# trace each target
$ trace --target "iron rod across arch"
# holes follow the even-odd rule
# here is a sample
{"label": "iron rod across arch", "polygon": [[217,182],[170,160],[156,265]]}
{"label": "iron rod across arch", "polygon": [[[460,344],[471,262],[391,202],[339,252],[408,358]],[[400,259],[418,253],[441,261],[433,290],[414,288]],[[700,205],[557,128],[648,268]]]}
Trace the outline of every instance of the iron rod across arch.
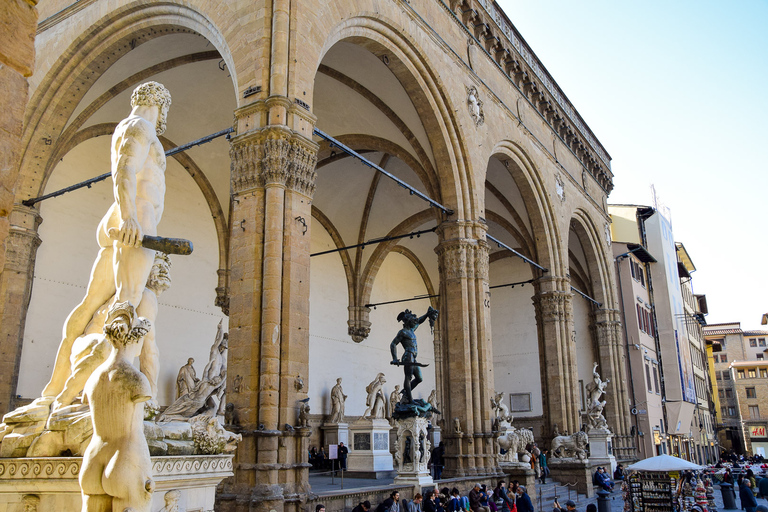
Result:
{"label": "iron rod across arch", "polygon": [[[25,206],[32,207],[36,203],[74,191],[86,187],[90,188],[91,185],[103,181],[111,176],[111,171],[87,180],[39,197],[27,199],[21,202]],[[235,130],[231,127],[224,130],[219,131],[201,138],[165,151],[165,157],[171,156],[191,148],[211,141],[219,137],[232,133]]]}
{"label": "iron rod across arch", "polygon": [[314,127],[314,134],[327,141],[331,144],[331,147],[336,147],[345,153],[359,160],[365,165],[383,174],[404,188],[410,191],[411,194],[417,196],[431,205],[439,209],[448,215],[452,215],[454,211],[444,206],[382,168],[376,164],[365,158],[358,153],[329,135]]}

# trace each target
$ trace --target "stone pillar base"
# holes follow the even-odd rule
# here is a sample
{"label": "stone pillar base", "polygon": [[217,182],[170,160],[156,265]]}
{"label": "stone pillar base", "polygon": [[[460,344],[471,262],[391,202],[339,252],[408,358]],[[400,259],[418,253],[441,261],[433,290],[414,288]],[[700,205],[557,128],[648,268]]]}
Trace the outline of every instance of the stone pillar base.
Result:
{"label": "stone pillar base", "polygon": [[526,487],[526,490],[532,502],[535,510],[537,506],[536,477],[534,470],[530,466],[530,464],[520,463],[509,463],[501,462],[500,466],[506,478],[509,482],[516,480],[522,485]]}
{"label": "stone pillar base", "polygon": [[349,425],[346,423],[332,423],[328,424],[325,424],[321,426],[324,436],[324,445],[338,444],[342,441],[348,448],[350,447],[349,436]]}
{"label": "stone pillar base", "polygon": [[431,453],[431,445],[428,435],[428,422],[426,418],[416,416],[394,420],[397,426],[397,437],[395,458],[398,462],[398,474],[394,480],[394,485],[411,485],[415,487],[430,486],[434,484],[433,479],[428,470],[428,465]]}
{"label": "stone pillar base", "polygon": [[592,468],[600,466],[605,467],[611,479],[616,468],[616,460],[612,448],[612,433],[604,431],[592,430],[588,432],[590,454],[589,458]]}
{"label": "stone pillar base", "polygon": [[[40,500],[37,511],[79,512],[83,509],[78,477],[82,462],[81,457],[40,457],[27,458],[0,459],[0,512],[15,512],[22,509],[22,501],[25,495],[37,495]],[[192,455],[188,456],[160,456],[151,458],[155,488],[152,498],[151,510],[161,510],[165,505],[164,497],[166,492],[177,489],[180,493],[179,510],[213,510],[217,485],[225,478],[233,476],[232,455]]]}
{"label": "stone pillar base", "polygon": [[345,476],[352,478],[388,478],[392,476],[394,469],[389,443],[389,434],[391,427],[387,419],[362,419],[349,426],[349,451]]}
{"label": "stone pillar base", "polygon": [[547,462],[550,472],[550,478],[554,479],[563,484],[576,484],[574,488],[577,492],[591,498],[596,494],[592,484],[592,467],[589,459],[582,460],[576,459],[562,459],[550,458]]}

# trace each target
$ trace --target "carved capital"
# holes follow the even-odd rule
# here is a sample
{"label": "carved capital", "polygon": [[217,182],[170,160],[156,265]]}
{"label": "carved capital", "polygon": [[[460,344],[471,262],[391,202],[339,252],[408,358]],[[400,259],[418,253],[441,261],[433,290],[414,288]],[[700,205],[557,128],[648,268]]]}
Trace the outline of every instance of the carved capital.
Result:
{"label": "carved capital", "polygon": [[34,213],[29,223],[24,223],[21,225],[11,225],[6,242],[6,254],[5,269],[23,273],[28,273],[34,263],[37,249],[42,241],[38,234],[37,229],[42,220],[40,216]]}
{"label": "carved capital", "polygon": [[289,171],[291,151],[291,142],[287,138],[279,137],[269,137],[263,143],[263,156],[261,160],[262,170],[261,172],[265,186],[274,185],[286,185]]}
{"label": "carved capital", "polygon": [[479,241],[475,251],[475,272],[476,278],[488,281],[489,277],[489,247],[487,242]]}
{"label": "carved capital", "polygon": [[230,147],[231,171],[231,184],[232,192],[236,194],[245,192],[263,185],[260,180],[259,164],[261,159],[260,156],[261,148],[257,138],[253,137],[247,137],[233,141]]}
{"label": "carved capital", "polygon": [[560,291],[553,291],[539,294],[533,296],[533,302],[537,312],[543,321],[548,322],[561,322],[567,320],[571,313],[571,304],[572,296],[568,293]]}
{"label": "carved capital", "polygon": [[282,186],[311,197],[315,191],[317,148],[312,141],[283,130],[267,132],[245,134],[233,139],[230,150],[232,192],[242,193],[254,188],[273,185]]}
{"label": "carved capital", "polygon": [[463,239],[461,240],[452,240],[440,243],[436,249],[438,256],[438,263],[440,275],[447,280],[453,280],[467,277],[467,248],[469,244],[469,240]]}

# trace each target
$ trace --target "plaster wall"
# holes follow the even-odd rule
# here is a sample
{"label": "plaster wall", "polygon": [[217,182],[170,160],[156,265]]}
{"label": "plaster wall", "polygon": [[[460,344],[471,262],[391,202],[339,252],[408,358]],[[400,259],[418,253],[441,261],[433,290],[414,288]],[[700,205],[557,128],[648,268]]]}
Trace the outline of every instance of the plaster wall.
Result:
{"label": "plaster wall", "polygon": [[[402,386],[403,373],[401,368],[390,365],[390,343],[402,326],[396,320],[398,313],[408,307],[420,316],[425,312],[429,304],[426,300],[379,306],[370,313],[371,333],[362,343],[355,343],[347,333],[348,303],[346,280],[338,253],[311,258],[310,297],[309,394],[314,407],[312,413],[330,414],[330,391],[338,377],[343,377],[342,386],[347,397],[345,412],[350,421],[364,414],[367,394],[364,389],[380,371],[386,375],[385,392],[388,398],[396,383]],[[385,260],[378,272],[371,296],[372,302],[396,300],[428,293],[420,275],[406,257],[392,252]],[[418,361],[430,365],[422,370],[424,381],[414,392],[414,396],[426,399],[435,385],[434,343],[427,320],[416,331],[419,349]],[[312,228],[312,253],[333,246],[333,242],[325,230],[316,224]],[[402,356],[402,347],[398,345],[398,356]]]}
{"label": "plaster wall", "polygon": [[[531,285],[491,289],[491,329],[493,345],[494,377],[495,392],[506,392],[505,399],[510,407],[508,393],[531,393],[531,412],[515,412],[514,415],[519,417],[540,416],[543,412],[538,338],[534,307],[532,300],[533,289]],[[504,258],[491,264],[490,269],[491,286],[530,279],[530,266],[518,258]]]}

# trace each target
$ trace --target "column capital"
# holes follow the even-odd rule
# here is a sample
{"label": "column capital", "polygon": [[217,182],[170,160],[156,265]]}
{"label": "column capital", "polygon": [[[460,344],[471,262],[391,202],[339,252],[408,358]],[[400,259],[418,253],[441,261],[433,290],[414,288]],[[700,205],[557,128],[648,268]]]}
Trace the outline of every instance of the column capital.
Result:
{"label": "column capital", "polygon": [[315,187],[317,154],[318,146],[315,142],[283,126],[271,126],[260,130],[252,130],[232,138],[230,150],[232,191],[236,194],[246,193],[254,189],[272,186],[281,186],[310,197],[314,194]]}
{"label": "column capital", "polygon": [[31,262],[35,261],[35,253],[42,241],[38,233],[38,229],[43,220],[37,209],[17,204],[13,209],[10,216],[11,224],[6,242],[6,258],[4,268],[20,272],[27,272]]}

